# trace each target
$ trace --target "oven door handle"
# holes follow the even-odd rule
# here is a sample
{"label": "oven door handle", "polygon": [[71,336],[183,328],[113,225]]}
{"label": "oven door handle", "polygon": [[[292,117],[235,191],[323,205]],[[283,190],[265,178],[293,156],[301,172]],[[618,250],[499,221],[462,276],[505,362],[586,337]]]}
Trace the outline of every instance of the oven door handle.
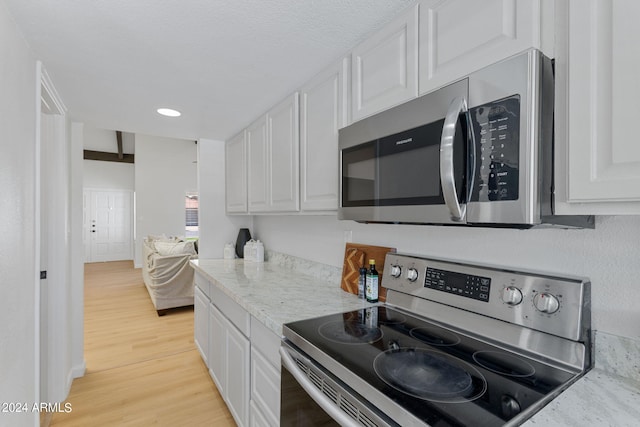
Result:
{"label": "oven door handle", "polygon": [[[343,427],[363,427],[358,424],[349,416],[341,410],[314,385],[311,381],[301,370],[296,364],[288,350],[283,347],[280,347],[281,360],[284,365],[297,381],[315,402],[330,416]],[[311,364],[308,360],[307,363]]]}
{"label": "oven door handle", "polygon": [[466,204],[461,205],[458,201],[458,193],[455,183],[454,156],[454,143],[456,131],[456,124],[461,113],[466,113],[468,109],[465,97],[457,97],[452,101],[446,114],[442,132],[440,147],[440,177],[443,195],[446,204],[450,212],[452,221],[459,222],[464,220],[466,212]]}

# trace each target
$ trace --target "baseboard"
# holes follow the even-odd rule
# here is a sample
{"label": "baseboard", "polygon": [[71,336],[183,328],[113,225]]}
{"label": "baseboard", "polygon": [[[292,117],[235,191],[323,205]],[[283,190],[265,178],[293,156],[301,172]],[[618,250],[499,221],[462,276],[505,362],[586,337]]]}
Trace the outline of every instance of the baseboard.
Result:
{"label": "baseboard", "polygon": [[72,379],[78,378],[83,377],[86,371],[86,361],[83,359],[81,364],[76,366],[72,368],[71,373]]}

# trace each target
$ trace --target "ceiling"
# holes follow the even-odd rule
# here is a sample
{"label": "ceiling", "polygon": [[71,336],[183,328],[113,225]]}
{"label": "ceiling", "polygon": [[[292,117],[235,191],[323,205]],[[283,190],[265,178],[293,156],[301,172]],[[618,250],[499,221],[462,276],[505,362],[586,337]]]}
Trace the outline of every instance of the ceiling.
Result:
{"label": "ceiling", "polygon": [[[100,128],[186,139],[227,139],[351,49],[416,0],[84,0],[4,0],[35,55],[43,64],[67,108],[69,117]],[[166,118],[155,113],[158,107],[169,107],[182,111],[181,118]]]}

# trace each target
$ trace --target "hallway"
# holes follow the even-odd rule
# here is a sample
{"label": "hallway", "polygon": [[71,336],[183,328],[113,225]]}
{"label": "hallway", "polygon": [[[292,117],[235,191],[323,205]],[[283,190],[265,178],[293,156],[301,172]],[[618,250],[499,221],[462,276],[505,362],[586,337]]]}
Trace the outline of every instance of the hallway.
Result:
{"label": "hallway", "polygon": [[71,410],[65,414],[65,403],[61,405],[62,412],[54,413],[50,425],[63,427],[76,426],[235,426],[233,419],[210,377],[193,341],[193,308],[176,309],[161,317],[157,316],[141,277],[141,270],[133,268],[131,261],[117,262],[85,264],[85,358],[87,365],[85,376],[74,380],[66,403]]}

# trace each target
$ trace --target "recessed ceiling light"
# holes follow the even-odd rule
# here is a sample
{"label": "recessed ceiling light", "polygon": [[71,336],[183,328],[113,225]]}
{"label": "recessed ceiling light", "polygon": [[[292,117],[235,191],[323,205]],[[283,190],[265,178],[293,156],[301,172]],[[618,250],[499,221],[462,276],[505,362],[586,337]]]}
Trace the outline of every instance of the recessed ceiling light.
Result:
{"label": "recessed ceiling light", "polygon": [[165,108],[160,108],[156,110],[159,114],[170,117],[177,117],[181,116],[181,113],[178,111],[173,109]]}

